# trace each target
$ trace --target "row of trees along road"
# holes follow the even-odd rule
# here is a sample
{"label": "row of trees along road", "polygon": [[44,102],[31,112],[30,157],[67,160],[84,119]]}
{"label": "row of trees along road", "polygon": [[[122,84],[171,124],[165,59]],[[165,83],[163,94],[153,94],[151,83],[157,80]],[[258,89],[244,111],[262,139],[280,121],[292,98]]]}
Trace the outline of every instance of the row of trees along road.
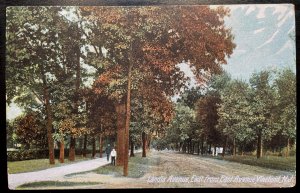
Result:
{"label": "row of trees along road", "polygon": [[[170,7],[79,7],[73,8],[50,7],[11,7],[7,9],[7,58],[6,74],[7,104],[14,102],[25,109],[26,114],[31,113],[39,114],[47,132],[47,136],[50,164],[54,164],[54,145],[53,137],[61,142],[61,162],[64,158],[64,141],[68,136],[70,140],[70,151],[69,159],[74,161],[76,140],[79,136],[98,135],[101,148],[102,136],[117,132],[117,141],[118,165],[124,165],[124,175],[128,176],[128,152],[130,135],[132,144],[142,137],[143,144],[143,156],[146,156],[146,147],[150,145],[152,132],[163,133],[165,127],[172,119],[174,112],[170,98],[181,91],[184,87],[187,80],[177,64],[183,61],[188,61],[198,81],[202,83],[206,81],[205,76],[221,73],[221,64],[226,64],[226,58],[231,55],[235,46],[231,32],[224,24],[224,17],[229,16],[229,10],[223,7],[212,9],[207,6],[174,6]],[[92,86],[87,86],[86,79],[93,80]],[[53,136],[53,127],[56,133]]]}
{"label": "row of trees along road", "polygon": [[224,150],[230,148],[233,155],[237,154],[237,146],[242,155],[246,151],[251,151],[256,150],[257,159],[261,157],[264,149],[266,150],[277,151],[286,146],[285,156],[289,156],[290,147],[296,139],[296,75],[291,69],[287,68],[280,71],[263,71],[252,74],[249,83],[241,80],[231,79],[229,75],[225,73],[221,75],[214,75],[205,87],[188,89],[177,102],[175,110],[177,114],[167,129],[167,134],[164,139],[158,143],[163,146],[170,145],[184,152],[202,154],[213,147],[223,147]]}

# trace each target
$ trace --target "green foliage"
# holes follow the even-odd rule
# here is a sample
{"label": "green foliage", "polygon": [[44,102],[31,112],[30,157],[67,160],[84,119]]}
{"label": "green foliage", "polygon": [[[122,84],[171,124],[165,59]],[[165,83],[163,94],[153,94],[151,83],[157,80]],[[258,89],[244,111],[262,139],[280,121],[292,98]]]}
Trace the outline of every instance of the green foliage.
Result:
{"label": "green foliage", "polygon": [[262,71],[258,73],[254,73],[250,79],[251,90],[249,96],[249,117],[250,127],[254,130],[256,134],[262,133],[262,136],[266,139],[270,138],[276,134],[276,127],[274,124],[274,114],[276,111],[276,106],[275,91],[272,87],[271,82],[272,74],[268,71]]}
{"label": "green foliage", "polygon": [[[195,112],[187,106],[186,106],[182,103],[177,103],[175,107],[175,115],[170,124],[167,128],[166,134],[166,138],[162,138],[163,142],[165,139],[169,144],[171,143],[175,143],[176,144],[180,142],[184,142],[185,140],[194,138],[195,136],[196,129],[195,124]],[[165,143],[161,142],[158,143],[162,145],[162,146],[166,145]]]}
{"label": "green foliage", "polygon": [[[130,157],[129,162],[129,167],[128,165],[129,170],[129,174],[128,177],[133,178],[140,178],[144,176],[151,168],[151,166],[156,166],[159,164],[160,160],[159,156],[154,158],[150,156],[146,157],[142,157],[140,156],[142,155],[138,154],[134,157]],[[115,177],[119,177],[123,176],[123,167],[119,166],[115,166],[107,165],[94,170],[96,173],[114,175]]]}
{"label": "green foliage", "polygon": [[279,73],[277,78],[275,80],[275,87],[277,91],[278,108],[276,110],[277,114],[275,122],[277,123],[280,129],[279,130],[280,133],[285,136],[292,139],[296,137],[296,82],[296,76],[294,72],[290,69],[285,69]]}
{"label": "green foliage", "polygon": [[[15,161],[9,161],[7,162],[8,166],[8,173],[11,174],[21,173],[28,172],[38,171],[50,168],[57,167],[74,163],[74,162],[70,162],[67,158],[64,163],[58,163],[54,165],[50,164],[49,163],[49,159],[40,159],[34,158],[29,160]],[[91,158],[85,158],[81,156],[83,155],[78,155],[80,156],[76,156],[76,162],[77,162],[90,159]],[[39,150],[40,152],[44,151],[45,154],[48,154],[47,150]],[[57,153],[58,154],[59,154],[58,150]]]}
{"label": "green foliage", "polygon": [[255,136],[253,135],[253,131],[250,125],[249,120],[250,116],[248,110],[249,112],[249,102],[247,97],[249,96],[249,85],[243,81],[234,80],[226,84],[228,85],[221,91],[221,102],[218,109],[219,120],[218,121],[218,129],[224,133],[227,136],[232,139],[236,139],[241,144],[245,144],[253,141]]}
{"label": "green foliage", "polygon": [[16,188],[19,189],[35,188],[48,187],[61,187],[68,186],[66,187],[78,186],[87,185],[91,185],[102,184],[98,182],[78,182],[60,181],[44,181],[40,182],[36,182],[28,183],[22,185]]}
{"label": "green foliage", "polygon": [[182,103],[192,109],[196,108],[195,107],[195,104],[200,97],[204,95],[203,94],[201,91],[200,87],[192,87],[192,88],[185,91],[177,101],[177,102]]}
{"label": "green foliage", "polygon": [[41,104],[43,103],[42,85],[43,83],[41,74],[45,76],[49,85],[54,85],[57,80],[56,75],[59,68],[57,64],[60,59],[57,55],[57,51],[59,48],[57,43],[58,39],[58,34],[60,30],[57,25],[61,20],[58,16],[59,7],[8,7],[7,12],[6,39],[7,40],[6,49],[6,60],[7,64],[6,69],[6,76],[7,102],[9,103],[14,99],[20,105],[26,108],[42,108]]}
{"label": "green foliage", "polygon": [[221,133],[217,128],[217,127],[219,116],[217,112],[218,104],[221,102],[219,97],[209,94],[205,95],[207,96],[202,97],[197,101],[196,106],[196,113],[197,111],[196,118],[197,122],[199,123],[202,129],[201,131],[201,135],[205,136],[207,138],[207,142],[216,145],[221,145],[222,140]]}
{"label": "green foliage", "polygon": [[17,137],[15,133],[15,129],[14,126],[13,121],[10,121],[6,119],[6,136],[7,148],[13,148],[16,143],[16,137]]}
{"label": "green foliage", "polygon": [[240,155],[236,155],[238,156],[226,156],[223,158],[216,158],[219,159],[224,159],[224,160],[236,162],[249,165],[257,166],[274,169],[281,170],[291,171],[295,171],[296,165],[296,158],[295,156],[286,158],[275,156],[266,156],[259,159],[258,159],[254,156],[250,156],[246,155],[242,156]]}
{"label": "green foliage", "polygon": [[7,154],[7,160],[10,161],[19,161],[23,160],[38,159],[46,158],[48,155],[48,150],[20,150],[18,151],[8,151]]}

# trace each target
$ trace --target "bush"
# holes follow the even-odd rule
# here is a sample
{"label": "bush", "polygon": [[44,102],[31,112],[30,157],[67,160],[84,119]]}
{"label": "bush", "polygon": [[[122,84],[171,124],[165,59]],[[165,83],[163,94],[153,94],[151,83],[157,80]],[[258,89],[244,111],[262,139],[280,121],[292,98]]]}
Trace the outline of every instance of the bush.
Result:
{"label": "bush", "polygon": [[279,152],[267,151],[266,151],[264,155],[267,156],[279,156],[280,153]]}
{"label": "bush", "polygon": [[[18,161],[34,159],[43,159],[48,158],[49,154],[48,150],[46,149],[35,149],[31,150],[25,150],[11,151],[7,151],[7,161]],[[59,158],[60,151],[59,149],[55,149],[54,152],[55,158]],[[68,158],[69,153],[69,149],[65,149],[64,154],[65,152],[65,158]],[[76,149],[75,152],[76,155],[81,155],[81,151],[80,149]],[[90,154],[91,152],[92,151],[87,149],[85,153]]]}
{"label": "bush", "polygon": [[[290,146],[289,155],[287,156],[295,156],[296,154],[296,147],[294,144],[291,148]],[[285,157],[287,149],[285,146],[280,153],[283,157],[284,155]]]}
{"label": "bush", "polygon": [[20,150],[18,151],[8,151],[7,154],[7,160],[10,161],[18,161],[34,159],[38,159],[47,158],[48,156],[48,150]]}
{"label": "bush", "polygon": [[296,145],[293,145],[290,150],[290,154],[288,155],[292,156],[295,156],[296,154]]}

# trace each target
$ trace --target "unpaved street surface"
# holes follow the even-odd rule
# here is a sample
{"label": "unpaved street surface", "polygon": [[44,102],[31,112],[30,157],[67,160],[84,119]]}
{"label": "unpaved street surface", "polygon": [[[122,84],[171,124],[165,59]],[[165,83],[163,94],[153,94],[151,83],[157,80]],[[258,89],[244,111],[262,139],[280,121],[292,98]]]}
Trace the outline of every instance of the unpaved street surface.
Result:
{"label": "unpaved street surface", "polygon": [[[115,177],[112,175],[97,174],[92,172],[70,176],[62,176],[56,179],[58,181],[83,182],[97,182],[97,185],[76,186],[70,187],[59,187],[65,189],[77,189],[82,188],[87,189],[118,188],[158,188],[193,187],[291,187],[295,185],[295,172],[282,171],[253,166],[209,158],[205,158],[200,156],[181,154],[170,152],[162,152],[152,151],[149,155],[157,164],[148,166],[147,172],[142,178]],[[42,187],[47,188],[55,189],[57,187]]]}

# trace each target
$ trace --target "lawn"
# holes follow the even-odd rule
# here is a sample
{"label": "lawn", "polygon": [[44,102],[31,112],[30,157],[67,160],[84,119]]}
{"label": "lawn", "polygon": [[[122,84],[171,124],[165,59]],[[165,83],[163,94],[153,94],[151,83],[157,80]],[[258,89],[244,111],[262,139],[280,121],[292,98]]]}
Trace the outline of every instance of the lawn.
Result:
{"label": "lawn", "polygon": [[[135,157],[130,157],[129,159],[128,168],[129,178],[139,178],[146,174],[149,170],[149,167],[158,165],[161,158],[157,157],[151,157],[151,152],[149,152],[147,156],[148,157],[143,157],[142,158],[141,153],[137,153],[136,152]],[[123,175],[123,166],[117,166],[107,165],[98,168],[94,170],[86,172],[75,173],[67,175],[65,176],[72,176],[80,174],[82,174],[90,172],[94,172],[99,174],[112,175],[116,177],[122,177]]]}
{"label": "lawn", "polygon": [[27,172],[37,171],[50,168],[67,165],[70,164],[86,160],[90,160],[90,157],[88,156],[85,158],[81,156],[76,156],[75,161],[71,162],[67,159],[65,159],[65,163],[60,163],[58,159],[55,160],[55,165],[50,165],[49,163],[49,159],[41,159],[29,160],[19,161],[7,162],[8,164],[8,172],[9,174],[13,174]]}
{"label": "lawn", "polygon": [[[139,178],[146,174],[149,169],[149,166],[158,165],[159,163],[159,158],[153,159],[149,154],[151,154],[150,151],[147,156],[148,157],[142,157],[140,153],[135,154],[135,157],[130,157],[128,165],[128,173],[129,173],[128,177],[135,178]],[[106,165],[108,166],[101,167],[93,171],[100,174],[104,174],[113,175],[119,177],[123,176],[123,166],[118,166]]]}
{"label": "lawn", "polygon": [[273,169],[289,171],[295,171],[296,169],[296,157],[294,156],[287,157],[271,156],[265,156],[258,159],[257,160],[256,156],[246,155],[240,156],[242,155],[238,155],[234,156],[225,156],[224,158],[217,156],[219,157],[213,157],[211,158],[222,159],[229,161],[237,162],[249,165],[259,166]]}
{"label": "lawn", "polygon": [[90,185],[95,185],[100,183],[94,182],[74,182],[62,181],[64,182],[58,181],[41,181],[43,182],[39,182],[27,183],[22,185],[17,188],[18,189],[36,188],[41,187],[68,187],[73,186]]}

